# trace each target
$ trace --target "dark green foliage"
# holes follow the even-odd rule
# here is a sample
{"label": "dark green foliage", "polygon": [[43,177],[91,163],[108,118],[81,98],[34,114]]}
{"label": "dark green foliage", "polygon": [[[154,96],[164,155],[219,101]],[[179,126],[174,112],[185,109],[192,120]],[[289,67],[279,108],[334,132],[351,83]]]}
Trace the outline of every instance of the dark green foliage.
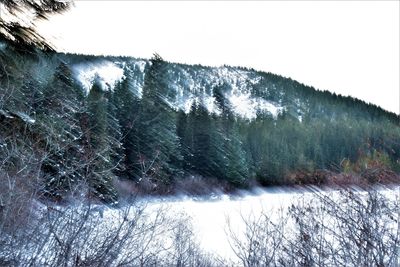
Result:
{"label": "dark green foliage", "polygon": [[249,178],[249,173],[248,171],[249,165],[247,161],[248,158],[242,144],[241,137],[238,128],[239,126],[227,99],[226,99],[224,94],[226,93],[228,85],[224,84],[214,88],[213,92],[215,97],[217,106],[221,112],[221,116],[214,117],[218,124],[217,134],[220,135],[218,142],[220,143],[215,146],[220,146],[219,153],[220,153],[219,157],[218,164],[222,170],[223,176],[221,176],[230,182],[237,185],[245,184],[247,179]]}
{"label": "dark green foliage", "polygon": [[201,103],[196,105],[193,105],[187,119],[187,125],[185,133],[184,141],[182,146],[187,147],[189,152],[184,156],[186,156],[185,160],[188,170],[207,177],[214,177],[221,178],[223,173],[223,167],[220,163],[221,156],[220,145],[218,138],[215,122]]}
{"label": "dark green foliage", "polygon": [[137,180],[141,178],[139,159],[139,138],[138,134],[139,128],[138,114],[139,110],[139,100],[132,92],[129,87],[131,80],[129,74],[125,72],[125,79],[119,84],[116,87],[113,99],[116,107],[117,118],[121,128],[121,141],[123,145],[125,172],[119,176],[125,176],[129,178]]}
{"label": "dark green foliage", "polygon": [[89,136],[88,149],[87,153],[92,161],[87,172],[87,178],[90,186],[93,190],[94,194],[102,199],[109,201],[116,200],[116,192],[114,191],[112,182],[115,178],[114,171],[118,169],[119,160],[115,160],[115,153],[118,152],[119,140],[115,140],[115,132],[119,131],[118,126],[113,119],[115,118],[110,114],[109,101],[106,97],[106,93],[101,88],[96,80],[87,98],[88,105],[88,109],[87,113],[89,125]]}
{"label": "dark green foliage", "polygon": [[172,177],[178,175],[181,170],[178,168],[182,158],[180,152],[176,126],[177,117],[177,113],[170,107],[168,103],[171,92],[168,91],[168,87],[165,81],[165,74],[167,71],[168,64],[161,59],[157,54],[151,61],[151,66],[145,71],[145,79],[143,89],[143,95],[138,116],[138,138],[139,144],[138,148],[139,160],[141,171],[141,177],[150,179],[150,181],[159,184],[169,184]]}
{"label": "dark green foliage", "polygon": [[74,82],[70,70],[66,64],[62,63],[56,68],[52,81],[34,99],[40,103],[34,106],[37,113],[37,119],[43,122],[37,125],[37,131],[46,137],[43,141],[47,148],[48,154],[43,161],[43,173],[45,177],[45,181],[46,192],[53,196],[59,196],[73,189],[77,182],[84,180],[84,174],[82,171],[81,160],[84,156],[81,141],[82,143],[83,132],[79,120],[80,115],[83,111],[82,106],[84,99],[80,89]]}

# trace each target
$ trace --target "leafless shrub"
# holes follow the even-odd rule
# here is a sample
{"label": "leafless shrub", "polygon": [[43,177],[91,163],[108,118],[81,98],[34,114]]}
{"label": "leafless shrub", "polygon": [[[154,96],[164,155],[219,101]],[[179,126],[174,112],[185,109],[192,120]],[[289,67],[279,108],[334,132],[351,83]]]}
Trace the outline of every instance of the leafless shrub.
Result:
{"label": "leafless shrub", "polygon": [[[170,214],[167,206],[161,205],[154,205],[148,206],[144,200],[130,200],[118,207],[113,208],[102,205],[96,205],[81,199],[63,206],[45,205],[31,198],[31,210],[34,215],[29,222],[16,228],[11,232],[0,231],[0,263],[8,265],[25,266],[213,266],[215,260],[201,251],[195,239],[188,217],[183,214]],[[5,208],[12,210],[11,205]]]}
{"label": "leafless shrub", "polygon": [[275,214],[274,219],[264,214],[255,218],[241,218],[245,225],[244,235],[239,235],[232,231],[228,231],[228,237],[235,255],[239,258],[243,266],[374,266],[399,266],[400,230],[399,196],[385,195],[378,188],[370,188],[366,191],[360,191],[353,189],[344,189],[339,191],[325,192],[314,192],[309,199],[304,194],[297,204],[294,204],[287,209],[287,217]]}
{"label": "leafless shrub", "polygon": [[278,220],[273,221],[269,214],[263,211],[260,215],[256,216],[252,214],[247,218],[241,215],[242,222],[244,223],[244,232],[240,234],[233,230],[229,217],[227,223],[228,228],[227,232],[230,245],[234,253],[240,260],[243,266],[249,267],[252,266],[274,266],[278,264],[284,238],[285,219],[282,212]]}

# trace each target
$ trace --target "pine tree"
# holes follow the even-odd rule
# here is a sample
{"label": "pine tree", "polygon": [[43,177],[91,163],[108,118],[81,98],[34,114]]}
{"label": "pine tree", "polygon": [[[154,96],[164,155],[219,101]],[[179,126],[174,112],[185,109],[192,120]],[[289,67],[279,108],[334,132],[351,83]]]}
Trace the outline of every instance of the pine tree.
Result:
{"label": "pine tree", "polygon": [[88,105],[88,124],[89,122],[88,149],[87,153],[89,163],[87,167],[87,179],[90,187],[93,191],[94,195],[107,202],[113,202],[117,200],[117,196],[112,182],[117,178],[113,172],[116,167],[113,163],[112,159],[113,151],[113,143],[114,141],[109,132],[110,128],[108,101],[103,90],[102,91],[101,86],[96,79],[90,92],[87,99]]}
{"label": "pine tree", "polygon": [[193,129],[189,122],[189,114],[186,114],[183,110],[179,110],[178,112],[177,125],[177,135],[179,139],[180,145],[180,150],[182,157],[182,167],[183,171],[189,171],[192,169],[191,164],[192,156],[193,156],[191,152],[191,136]]}
{"label": "pine tree", "polygon": [[229,87],[224,84],[214,88],[213,94],[218,107],[222,112],[220,118],[215,119],[219,121],[220,127],[218,133],[222,136],[218,139],[222,140],[221,146],[220,155],[217,155],[219,163],[225,170],[223,178],[234,184],[244,184],[249,177],[247,157],[243,148],[241,138],[238,129],[238,125],[229,103],[225,97],[224,92]]}
{"label": "pine tree", "polygon": [[122,175],[130,179],[137,181],[141,178],[141,171],[139,161],[139,133],[140,129],[139,125],[139,100],[130,89],[130,85],[131,79],[129,73],[125,72],[125,79],[115,87],[114,103],[117,108],[117,115],[118,121],[121,127],[122,138],[121,139],[125,156],[124,160],[125,170]]}
{"label": "pine tree", "polygon": [[170,93],[168,89],[168,84],[165,79],[165,75],[167,71],[167,63],[163,61],[159,55],[155,54],[151,61],[151,65],[146,71],[142,98],[139,113],[139,144],[138,148],[142,175],[156,184],[168,185],[172,182],[172,178],[181,174],[181,168],[180,166],[182,159],[180,152],[180,145],[176,127],[177,113],[173,110],[169,104],[168,94]]}
{"label": "pine tree", "polygon": [[197,103],[193,105],[188,116],[188,127],[186,133],[186,142],[190,153],[187,155],[190,157],[184,160],[188,161],[192,172],[195,172],[205,177],[217,177],[222,179],[223,172],[221,168],[223,168],[220,162],[220,144],[217,139],[218,137],[216,126],[206,108],[201,103]]}
{"label": "pine tree", "polygon": [[42,92],[41,101],[37,109],[37,119],[42,122],[37,126],[36,132],[41,136],[44,136],[45,146],[48,155],[45,158],[42,164],[42,169],[44,177],[45,191],[53,197],[61,197],[71,190],[76,184],[84,179],[84,175],[82,171],[81,165],[83,157],[82,142],[83,132],[79,120],[80,115],[83,110],[83,96],[81,91],[73,81],[72,75],[70,70],[66,64],[61,63],[57,68],[54,74],[53,79]]}
{"label": "pine tree", "polygon": [[118,107],[116,106],[115,95],[112,91],[105,92],[105,96],[108,100],[107,111],[107,130],[109,139],[110,151],[110,155],[112,167],[112,172],[120,178],[126,170],[125,161],[125,153],[122,141],[123,135],[122,128],[119,121],[117,117],[118,115]]}

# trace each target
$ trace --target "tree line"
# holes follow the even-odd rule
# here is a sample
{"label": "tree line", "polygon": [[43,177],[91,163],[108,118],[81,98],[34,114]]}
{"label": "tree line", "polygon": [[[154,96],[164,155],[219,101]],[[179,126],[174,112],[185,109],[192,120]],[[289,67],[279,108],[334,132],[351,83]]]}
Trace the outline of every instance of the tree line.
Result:
{"label": "tree line", "polygon": [[[46,54],[25,55],[8,48],[8,52],[2,52],[1,83],[1,139],[3,143],[0,152],[6,159],[11,147],[22,147],[21,135],[28,140],[38,162],[35,166],[42,188],[50,197],[61,198],[77,183],[86,180],[91,189],[91,195],[111,203],[118,199],[117,181],[131,181],[139,191],[150,193],[172,193],[181,185],[198,178],[205,184],[223,185],[229,188],[246,188],[253,184],[276,185],[299,183],[325,183],[326,176],[316,179],[316,172],[364,171],[371,166],[399,172],[400,136],[399,119],[396,115],[354,99],[318,91],[291,80],[272,74],[248,70],[251,74],[262,78],[258,84],[248,85],[252,95],[282,104],[285,108],[276,118],[268,113],[259,113],[255,119],[249,120],[236,115],[227,96],[233,86],[224,80],[208,88],[220,113],[209,113],[202,98],[196,97],[187,113],[174,107],[170,100],[176,98],[176,92],[171,89],[171,70],[178,67],[185,67],[188,72],[195,73],[199,69],[206,72],[211,69],[200,66],[183,66],[165,61],[156,54],[146,66],[141,97],[134,93],[135,73],[125,67],[124,79],[111,90],[104,90],[97,76],[94,81],[87,97],[74,77],[69,62],[80,58],[74,55]],[[24,165],[20,158],[7,159],[7,171],[12,172],[16,165]]]}

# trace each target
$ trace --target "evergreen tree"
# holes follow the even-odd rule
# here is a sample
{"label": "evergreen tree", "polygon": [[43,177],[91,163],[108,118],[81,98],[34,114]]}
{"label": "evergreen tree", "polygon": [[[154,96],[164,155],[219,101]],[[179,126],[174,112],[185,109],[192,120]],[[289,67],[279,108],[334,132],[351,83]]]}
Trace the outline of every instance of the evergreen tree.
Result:
{"label": "evergreen tree", "polygon": [[46,150],[48,154],[45,158],[42,164],[42,169],[44,177],[45,189],[47,193],[54,197],[61,197],[71,190],[75,186],[77,182],[82,181],[84,176],[81,166],[84,157],[82,149],[82,141],[83,133],[79,119],[80,115],[83,111],[83,96],[81,91],[73,81],[72,75],[69,68],[66,64],[62,63],[57,67],[52,80],[42,92],[41,102],[38,105],[36,118],[41,122],[36,129],[39,135],[44,136]]}
{"label": "evergreen tree", "polygon": [[239,133],[238,125],[229,103],[225,97],[224,94],[228,87],[225,83],[214,88],[214,97],[216,100],[217,106],[221,111],[221,117],[214,118],[220,123],[218,133],[222,136],[217,139],[221,140],[221,155],[215,155],[219,158],[219,162],[225,170],[223,178],[234,184],[244,184],[249,177],[247,157],[246,153],[242,146],[242,142]]}
{"label": "evergreen tree", "polygon": [[90,91],[87,99],[88,105],[88,113],[89,135],[88,150],[86,153],[89,158],[89,162],[86,173],[88,182],[90,187],[93,191],[94,195],[107,202],[113,202],[118,198],[113,185],[113,180],[117,179],[113,172],[116,167],[113,163],[112,158],[113,152],[113,139],[110,135],[110,121],[108,105],[108,100],[97,79],[96,79],[91,90]]}
{"label": "evergreen tree", "polygon": [[182,110],[181,109],[178,113],[177,126],[177,135],[179,139],[182,158],[182,167],[184,171],[190,171],[192,168],[191,163],[192,159],[191,144],[191,139],[193,130],[192,126],[189,121],[189,114],[187,114]]}
{"label": "evergreen tree", "polygon": [[217,130],[215,122],[202,103],[197,103],[193,105],[188,116],[188,127],[186,133],[186,141],[190,152],[187,160],[189,163],[191,171],[199,174],[205,177],[215,177],[223,179],[224,173],[224,164],[221,163],[221,159],[223,158],[220,136],[217,132]]}
{"label": "evergreen tree", "polygon": [[165,77],[168,65],[159,55],[155,54],[151,61],[151,65],[146,71],[142,97],[139,114],[139,144],[138,148],[141,167],[141,176],[149,179],[159,185],[167,185],[171,183],[173,177],[181,174],[181,170],[180,166],[182,159],[180,152],[180,145],[176,127],[177,113],[170,106],[168,96],[170,92],[168,91],[169,87]]}
{"label": "evergreen tree", "polygon": [[108,100],[107,111],[107,130],[109,138],[110,151],[111,165],[112,163],[113,173],[120,177],[124,174],[126,170],[125,161],[125,154],[124,147],[122,142],[123,136],[122,128],[119,121],[117,117],[118,109],[115,102],[115,94],[110,91],[105,92],[105,96]]}
{"label": "evergreen tree", "polygon": [[128,72],[125,72],[125,79],[115,87],[114,103],[117,108],[117,115],[118,121],[121,126],[121,131],[122,137],[121,139],[124,150],[125,158],[125,171],[123,175],[130,179],[139,180],[142,174],[141,172],[139,158],[139,130],[140,132],[139,123],[139,100],[133,93],[130,88],[131,78]]}

